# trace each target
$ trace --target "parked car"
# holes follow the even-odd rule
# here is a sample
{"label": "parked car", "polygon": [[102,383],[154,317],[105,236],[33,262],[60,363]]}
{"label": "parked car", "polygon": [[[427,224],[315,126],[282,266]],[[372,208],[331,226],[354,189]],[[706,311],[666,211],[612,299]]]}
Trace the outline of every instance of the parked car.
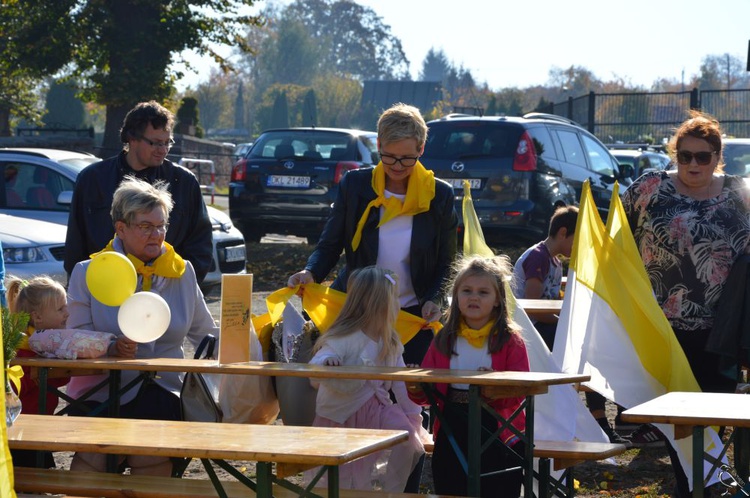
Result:
{"label": "parked car", "polygon": [[[16,148],[0,149],[0,212],[18,217],[54,223],[63,227],[62,246],[64,244],[70,204],[77,175],[86,166],[101,159],[90,154],[52,149]],[[213,227],[213,262],[202,285],[204,289],[221,283],[221,273],[244,273],[246,265],[245,244],[241,232],[233,226],[228,216],[217,209],[207,206]],[[64,256],[62,251],[53,254],[62,269]],[[63,283],[67,280],[63,269]],[[29,232],[33,240],[33,232]]]}
{"label": "parked car", "polygon": [[3,250],[3,257],[7,276],[13,275],[22,279],[28,279],[38,275],[46,275],[66,285],[67,277],[63,264],[66,230],[66,226],[54,223],[0,213],[0,240]]}
{"label": "parked car", "polygon": [[236,163],[232,170],[229,187],[229,211],[231,219],[240,229],[247,240],[257,242],[267,233],[294,235],[307,238],[309,244],[316,243],[327,219],[336,196],[339,183],[347,171],[378,163],[376,133],[368,131],[328,128],[290,128],[267,130],[261,134],[245,157]]}
{"label": "parked car", "polygon": [[645,147],[633,146],[633,148],[627,148],[618,144],[618,146],[608,146],[620,165],[624,167],[623,172],[624,176],[629,177],[624,179],[628,184],[646,172],[651,171],[658,171],[668,169],[671,162],[670,157],[665,153]]}
{"label": "parked car", "polygon": [[456,208],[460,213],[463,196],[463,180],[469,180],[476,212],[486,237],[492,239],[510,236],[536,241],[546,235],[550,218],[555,208],[561,205],[576,204],[580,198],[583,182],[589,179],[595,201],[603,217],[606,217],[615,180],[621,177],[618,163],[608,150],[598,139],[571,120],[553,115],[533,113],[521,117],[452,115],[428,122],[429,131],[424,153],[421,160],[425,167],[434,171],[436,176],[452,184],[456,195]]}
{"label": "parked car", "polygon": [[746,177],[750,177],[750,138],[737,138],[733,139],[723,139],[724,146],[723,155],[725,166],[724,170],[726,173]]}
{"label": "parked car", "polygon": [[249,142],[245,143],[241,143],[236,145],[234,149],[232,154],[235,162],[241,159],[245,156],[252,146],[254,142]]}

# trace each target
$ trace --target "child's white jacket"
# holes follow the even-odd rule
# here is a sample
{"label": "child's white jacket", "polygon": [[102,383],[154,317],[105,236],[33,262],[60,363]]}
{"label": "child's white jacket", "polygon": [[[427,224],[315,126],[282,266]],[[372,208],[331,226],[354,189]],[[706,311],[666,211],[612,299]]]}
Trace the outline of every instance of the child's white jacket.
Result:
{"label": "child's white jacket", "polygon": [[[382,404],[392,404],[388,390],[392,391],[398,404],[409,418],[420,417],[421,407],[409,400],[404,382],[396,382],[377,380],[351,379],[311,379],[311,383],[318,388],[316,404],[316,414],[342,424],[372,397],[376,395]],[[373,342],[362,330],[345,336],[330,338],[308,363],[322,365],[327,358],[338,357],[342,365],[351,366],[388,366],[405,367],[400,351],[383,361],[377,359],[382,344]]]}

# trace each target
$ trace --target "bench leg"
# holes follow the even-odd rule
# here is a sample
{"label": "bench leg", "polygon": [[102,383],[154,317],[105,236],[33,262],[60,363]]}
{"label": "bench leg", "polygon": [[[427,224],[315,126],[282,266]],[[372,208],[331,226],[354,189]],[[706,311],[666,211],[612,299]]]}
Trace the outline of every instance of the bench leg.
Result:
{"label": "bench leg", "polygon": [[550,489],[550,471],[551,463],[549,458],[539,458],[539,467],[538,490],[539,498],[548,498]]}
{"label": "bench leg", "polygon": [[258,498],[272,498],[273,496],[272,484],[273,480],[272,471],[272,462],[257,462],[256,470],[257,478],[257,486],[256,493]]}
{"label": "bench leg", "polygon": [[339,498],[339,466],[333,465],[328,467],[328,494],[329,498]]}

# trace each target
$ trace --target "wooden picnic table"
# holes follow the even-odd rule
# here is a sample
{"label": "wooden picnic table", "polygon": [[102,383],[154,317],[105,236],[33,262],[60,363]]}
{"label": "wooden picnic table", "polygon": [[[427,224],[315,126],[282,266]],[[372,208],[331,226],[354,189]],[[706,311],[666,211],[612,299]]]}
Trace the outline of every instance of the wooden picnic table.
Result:
{"label": "wooden picnic table", "polygon": [[561,312],[563,300],[543,299],[517,299],[518,303],[530,317],[542,314],[554,314],[558,315]]}
{"label": "wooden picnic table", "polygon": [[374,452],[389,448],[408,439],[407,431],[387,430],[214,423],[86,417],[53,417],[46,415],[21,414],[7,432],[10,449],[61,451],[81,451],[97,453],[199,458],[205,461],[244,460],[257,461],[257,497],[271,497],[273,480],[272,467],[275,462],[277,478],[282,478],[319,466],[329,473],[328,488],[329,496],[338,497],[338,466]]}
{"label": "wooden picnic table", "polygon": [[681,439],[692,435],[693,463],[693,496],[702,498],[704,494],[704,429],[709,426],[729,426],[746,428],[750,426],[750,396],[745,394],[697,392],[670,392],[624,411],[621,415],[623,420],[638,423],[657,423],[674,425],[675,439]]}
{"label": "wooden picnic table", "polygon": [[[481,413],[483,408],[495,413],[482,397],[521,397],[525,399],[519,414],[526,410],[526,433],[522,436],[527,448],[532,448],[534,439],[534,396],[546,393],[550,385],[574,384],[591,380],[589,375],[538,372],[492,371],[387,367],[363,366],[340,366],[334,367],[299,363],[259,362],[236,363],[220,365],[216,360],[174,359],[124,359],[103,357],[95,359],[67,360],[40,358],[16,358],[13,363],[32,368],[32,375],[39,379],[40,391],[44,392],[48,375],[75,375],[76,370],[81,370],[89,374],[109,371],[112,376],[124,370],[134,370],[146,372],[170,371],[177,372],[197,372],[213,374],[228,374],[330,378],[366,379],[420,383],[425,389],[433,394],[433,402],[438,394],[434,387],[436,383],[469,384],[469,442],[467,455],[465,455],[470,495],[479,496],[480,485],[481,433]],[[524,469],[524,495],[529,498],[533,497],[533,451],[527,451],[521,462]]]}

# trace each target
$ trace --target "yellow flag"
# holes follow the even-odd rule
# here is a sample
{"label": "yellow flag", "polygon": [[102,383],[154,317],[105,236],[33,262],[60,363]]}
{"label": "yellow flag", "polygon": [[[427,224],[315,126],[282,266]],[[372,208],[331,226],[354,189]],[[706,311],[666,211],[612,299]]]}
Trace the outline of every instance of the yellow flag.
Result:
{"label": "yellow flag", "polygon": [[[8,444],[8,435],[5,416],[6,411],[5,404],[5,397],[3,394],[0,398],[0,496],[3,497],[15,498],[13,466]],[[0,365],[5,365],[4,353],[4,349],[0,347]],[[3,335],[2,326],[0,322],[0,346],[3,342]]]}
{"label": "yellow flag", "polygon": [[462,205],[464,229],[463,246],[463,251],[465,255],[475,255],[492,258],[495,255],[491,248],[486,244],[481,226],[475,211],[471,194],[470,183],[464,179],[464,195]]}

